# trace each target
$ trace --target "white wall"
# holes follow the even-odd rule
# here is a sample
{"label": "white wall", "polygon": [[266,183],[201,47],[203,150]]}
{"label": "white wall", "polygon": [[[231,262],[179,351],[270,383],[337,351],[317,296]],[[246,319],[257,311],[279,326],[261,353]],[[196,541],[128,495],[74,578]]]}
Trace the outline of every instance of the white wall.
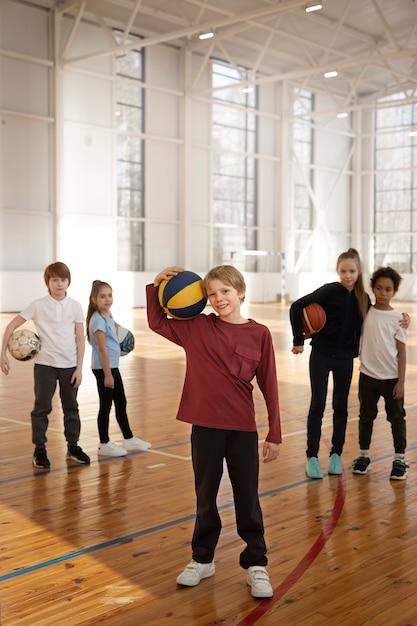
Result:
{"label": "white wall", "polygon": [[[207,95],[198,96],[198,90],[211,87],[209,64],[201,70],[202,57],[170,46],[152,46],[146,49],[145,128],[145,261],[146,273],[117,273],[114,71],[111,55],[60,67],[53,62],[53,35],[47,12],[6,0],[0,3],[0,49],[8,54],[0,54],[0,228],[0,311],[18,311],[35,297],[44,295],[43,272],[46,265],[58,259],[68,263],[74,277],[69,293],[86,304],[91,283],[96,277],[112,283],[118,307],[144,306],[144,286],[163,266],[178,264],[203,274],[212,265],[211,218],[211,106]],[[340,252],[354,244],[368,261],[372,211],[371,176],[346,168],[346,157],[352,144],[352,132],[345,122],[323,115],[315,118],[315,148],[316,228],[312,246],[313,267],[304,267],[299,274],[284,276],[285,290],[293,300],[326,281]],[[259,250],[291,253],[291,213],[292,189],[288,99],[286,85],[262,85],[259,89],[258,200]],[[279,255],[264,260],[266,272],[248,276],[249,294],[254,301],[275,301],[282,289]],[[99,28],[82,23],[71,43],[71,56],[78,57],[108,46],[107,35]],[[361,223],[358,231],[355,218],[352,233],[352,179],[360,180],[361,207],[354,206]],[[71,20],[58,19],[57,41],[60,46],[71,29]],[[409,298],[417,299],[415,277],[404,277],[402,288]],[[316,94],[316,109],[331,110],[334,104],[324,94]],[[368,167],[369,147],[364,140],[360,146]]]}

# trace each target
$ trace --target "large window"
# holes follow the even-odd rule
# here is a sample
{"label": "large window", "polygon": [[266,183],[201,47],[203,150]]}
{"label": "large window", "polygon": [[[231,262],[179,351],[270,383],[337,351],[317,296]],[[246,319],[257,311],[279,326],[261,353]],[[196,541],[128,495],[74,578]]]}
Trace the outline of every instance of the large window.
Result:
{"label": "large window", "polygon": [[[144,128],[144,114],[142,81],[144,77],[143,64],[143,53],[141,49],[128,51],[122,55],[116,57],[116,117],[117,139],[117,219],[118,255],[118,271],[144,271],[144,220],[145,216],[144,203],[144,155],[142,135]],[[135,40],[132,35],[126,43],[131,43]]]}
{"label": "large window", "polygon": [[[227,87],[248,77],[248,71],[241,68],[237,69],[219,62],[212,62],[212,87],[226,87],[214,92],[212,112],[213,162],[213,205],[212,209],[214,260],[215,264],[229,263],[235,255],[255,250],[257,246],[257,216],[256,197],[257,165],[255,157],[257,140],[256,107],[256,87],[249,91],[234,87]],[[248,271],[256,271],[256,256],[246,255],[239,261],[240,269]]]}
{"label": "large window", "polygon": [[[312,162],[313,164],[313,133],[312,120],[310,114],[313,110],[314,103],[313,94],[306,90],[297,90],[294,94],[293,112],[294,116],[293,127],[293,140],[294,166],[293,170],[294,184],[293,222],[294,242],[294,260],[298,260],[302,252],[308,247],[307,242],[311,235],[314,225],[314,213],[311,193],[314,186]],[[307,269],[306,262],[309,266],[312,260],[305,259],[304,268]]]}
{"label": "large window", "polygon": [[375,116],[375,186],[374,219],[375,268],[381,265],[393,265],[399,272],[412,273],[417,270],[417,148],[416,137],[409,134],[417,124],[417,107],[413,104],[402,104],[400,94],[383,100],[384,107],[377,109]]}

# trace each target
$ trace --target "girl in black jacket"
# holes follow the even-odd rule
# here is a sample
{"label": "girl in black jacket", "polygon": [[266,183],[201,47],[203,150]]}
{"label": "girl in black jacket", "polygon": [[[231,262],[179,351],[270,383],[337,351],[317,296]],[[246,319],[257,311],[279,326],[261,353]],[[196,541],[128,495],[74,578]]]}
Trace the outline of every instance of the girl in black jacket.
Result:
{"label": "girl in black jacket", "polygon": [[353,369],[353,360],[358,354],[362,323],[371,303],[363,284],[361,264],[358,252],[351,247],[347,252],[341,253],[337,261],[337,272],[341,281],[326,284],[309,294],[295,301],[290,307],[290,317],[293,333],[293,354],[301,354],[304,348],[303,323],[303,309],[309,304],[314,302],[320,304],[326,312],[326,324],[320,332],[312,336],[309,367],[311,390],[311,399],[307,422],[307,455],[306,474],[311,478],[322,478],[323,474],[318,457],[323,415],[325,408],[328,385],[329,372],[333,372],[333,434],[328,469],[328,474],[342,474],[341,456],[345,439],[348,411],[348,397]]}

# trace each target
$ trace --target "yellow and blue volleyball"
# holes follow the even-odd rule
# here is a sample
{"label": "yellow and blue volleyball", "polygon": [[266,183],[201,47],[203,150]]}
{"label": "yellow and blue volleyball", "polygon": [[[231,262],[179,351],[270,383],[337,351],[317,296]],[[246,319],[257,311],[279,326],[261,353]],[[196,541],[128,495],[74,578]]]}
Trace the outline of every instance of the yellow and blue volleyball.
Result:
{"label": "yellow and blue volleyball", "polygon": [[201,313],[205,307],[207,302],[203,287],[203,281],[199,275],[190,271],[182,271],[166,280],[162,281],[159,286],[158,295],[160,304],[167,315],[175,319],[182,320],[192,319]]}

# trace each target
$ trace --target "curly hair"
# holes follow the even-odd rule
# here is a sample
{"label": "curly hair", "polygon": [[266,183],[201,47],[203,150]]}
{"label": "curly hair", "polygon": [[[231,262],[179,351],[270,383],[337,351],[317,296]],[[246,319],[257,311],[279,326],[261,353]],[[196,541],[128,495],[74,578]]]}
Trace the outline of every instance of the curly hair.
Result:
{"label": "curly hair", "polygon": [[385,267],[380,267],[376,270],[375,270],[370,279],[370,284],[372,289],[375,287],[376,283],[379,278],[388,278],[392,280],[395,294],[398,291],[402,278],[398,272],[394,269],[388,266]]}

